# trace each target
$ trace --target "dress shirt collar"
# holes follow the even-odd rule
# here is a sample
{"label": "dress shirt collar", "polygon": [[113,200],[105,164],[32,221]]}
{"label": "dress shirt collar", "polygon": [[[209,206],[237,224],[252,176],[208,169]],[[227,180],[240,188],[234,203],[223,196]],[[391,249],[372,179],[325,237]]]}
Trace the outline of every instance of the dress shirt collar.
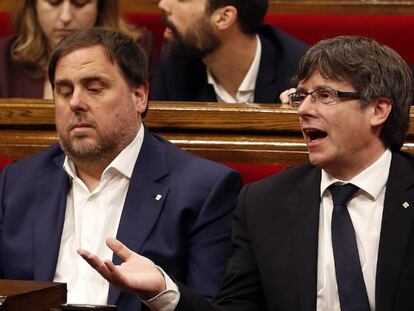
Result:
{"label": "dress shirt collar", "polygon": [[[254,92],[257,78],[258,75],[262,49],[261,41],[258,35],[256,35],[257,45],[255,55],[252,63],[246,75],[243,80],[238,89],[237,97],[245,92]],[[220,99],[225,102],[229,102],[232,97],[215,79],[207,67],[207,78],[208,84],[213,85],[216,95]]]}
{"label": "dress shirt collar", "polygon": [[381,191],[385,186],[388,178],[392,155],[391,151],[388,148],[381,156],[377,161],[370,165],[370,166],[348,181],[339,180],[328,173],[324,170],[322,170],[321,183],[321,198],[326,189],[331,185],[335,183],[343,184],[348,182],[353,184],[357,186],[365,192],[370,196],[372,200],[376,200],[379,195]]}
{"label": "dress shirt collar", "polygon": [[[142,145],[144,137],[144,127],[141,122],[140,128],[136,136],[130,144],[122,150],[120,154],[106,167],[102,175],[102,177],[106,175],[109,170],[115,170],[119,172],[126,177],[130,179],[132,175],[133,170]],[[67,174],[73,179],[77,177],[76,170],[73,162],[66,155],[63,167]]]}

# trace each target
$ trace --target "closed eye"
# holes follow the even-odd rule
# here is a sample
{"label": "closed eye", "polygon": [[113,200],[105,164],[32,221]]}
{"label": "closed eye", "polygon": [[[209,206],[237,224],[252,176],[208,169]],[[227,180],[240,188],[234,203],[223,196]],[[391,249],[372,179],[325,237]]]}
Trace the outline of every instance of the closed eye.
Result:
{"label": "closed eye", "polygon": [[87,90],[90,93],[94,94],[98,94],[102,92],[104,88],[102,87],[88,87]]}
{"label": "closed eye", "polygon": [[66,85],[59,85],[57,86],[56,87],[56,94],[60,97],[67,99],[71,97],[73,93],[73,87]]}

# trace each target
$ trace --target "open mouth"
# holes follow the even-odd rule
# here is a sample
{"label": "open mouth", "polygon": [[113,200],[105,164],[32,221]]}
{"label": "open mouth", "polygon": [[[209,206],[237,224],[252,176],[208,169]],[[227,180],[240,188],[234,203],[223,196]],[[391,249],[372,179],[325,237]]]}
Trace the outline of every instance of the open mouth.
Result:
{"label": "open mouth", "polygon": [[311,129],[313,130],[306,130],[304,131],[310,142],[312,142],[323,139],[326,137],[327,137],[327,132],[321,130],[317,130]]}

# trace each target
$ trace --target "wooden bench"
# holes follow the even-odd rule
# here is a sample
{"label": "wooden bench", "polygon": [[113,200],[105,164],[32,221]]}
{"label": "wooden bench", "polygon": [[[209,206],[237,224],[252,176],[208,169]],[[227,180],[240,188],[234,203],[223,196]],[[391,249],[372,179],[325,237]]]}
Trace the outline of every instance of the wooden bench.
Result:
{"label": "wooden bench", "polygon": [[[300,130],[296,112],[290,109],[279,109],[277,105],[196,103],[151,102],[149,106],[149,110],[144,122],[151,130],[164,136],[179,146],[201,156],[220,162],[230,162],[280,164],[294,165],[306,161],[306,148]],[[54,122],[54,109],[52,101],[37,99],[0,99],[0,156],[15,159],[19,159],[42,149],[57,141]]]}
{"label": "wooden bench", "polygon": [[[281,109],[274,105],[243,104],[189,103],[151,102],[144,122],[152,131],[160,134],[182,148],[200,156],[225,164],[240,171],[245,183],[257,180],[291,166],[305,162],[307,158],[306,146],[301,135],[295,110]],[[18,160],[43,149],[57,141],[57,136],[55,132],[53,102],[45,100],[11,99],[0,99],[0,159]]]}
{"label": "wooden bench", "polygon": [[[160,134],[182,148],[202,157],[226,164],[241,171],[246,181],[252,181],[270,174],[286,167],[294,166],[307,161],[307,150],[300,129],[296,111],[292,109],[283,109],[273,104],[237,104],[150,102],[149,110],[144,122],[152,131]],[[0,99],[0,158],[6,158],[16,160],[37,152],[57,141],[54,122],[54,109],[52,101],[42,100],[12,99]],[[414,109],[411,113],[411,128],[404,147],[408,151],[414,153]]]}

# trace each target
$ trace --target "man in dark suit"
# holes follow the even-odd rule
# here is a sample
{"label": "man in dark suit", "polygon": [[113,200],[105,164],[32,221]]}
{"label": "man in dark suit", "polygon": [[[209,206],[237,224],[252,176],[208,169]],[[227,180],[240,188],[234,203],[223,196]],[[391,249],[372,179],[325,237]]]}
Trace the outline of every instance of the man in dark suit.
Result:
{"label": "man in dark suit", "polygon": [[290,80],[296,71],[299,60],[307,48],[306,44],[271,26],[263,24],[268,5],[268,0],[205,0],[195,1],[161,0],[159,4],[166,27],[164,49],[152,80],[150,98],[154,100],[171,101],[249,102],[266,103],[279,102],[279,93],[292,86]]}
{"label": "man in dark suit", "polygon": [[[60,144],[5,168],[0,179],[0,277],[10,279],[47,280],[68,283],[68,303],[116,304],[120,310],[129,311],[141,310],[141,302],[138,297],[113,288],[80,258],[76,251],[80,246],[100,254],[103,258],[112,259],[113,253],[103,245],[106,238],[115,236],[136,251],[149,257],[163,269],[203,296],[210,297],[215,295],[230,252],[230,231],[231,217],[241,185],[240,175],[219,164],[199,158],[181,150],[161,137],[150,132],[141,122],[147,106],[148,87],[145,54],[132,40],[116,32],[97,28],[79,32],[67,37],[59,46],[51,59],[49,77],[54,89],[57,128]],[[122,262],[115,255],[114,262]]]}
{"label": "man in dark suit", "polygon": [[296,92],[290,95],[290,104],[297,109],[304,138],[308,146],[310,163],[273,176],[244,187],[240,195],[233,224],[233,254],[229,261],[222,286],[213,304],[196,295],[180,284],[172,286],[147,259],[132,252],[116,240],[109,240],[108,245],[125,260],[124,266],[117,266],[109,261],[103,261],[88,252],[80,250],[80,254],[112,284],[140,295],[144,300],[156,296],[145,303],[153,305],[152,310],[231,310],[243,311],[264,310],[335,310],[414,310],[414,272],[414,158],[400,150],[408,129],[413,79],[409,68],[395,51],[371,39],[360,37],[343,36],[320,42],[310,49],[301,61],[297,75],[298,85]]}

